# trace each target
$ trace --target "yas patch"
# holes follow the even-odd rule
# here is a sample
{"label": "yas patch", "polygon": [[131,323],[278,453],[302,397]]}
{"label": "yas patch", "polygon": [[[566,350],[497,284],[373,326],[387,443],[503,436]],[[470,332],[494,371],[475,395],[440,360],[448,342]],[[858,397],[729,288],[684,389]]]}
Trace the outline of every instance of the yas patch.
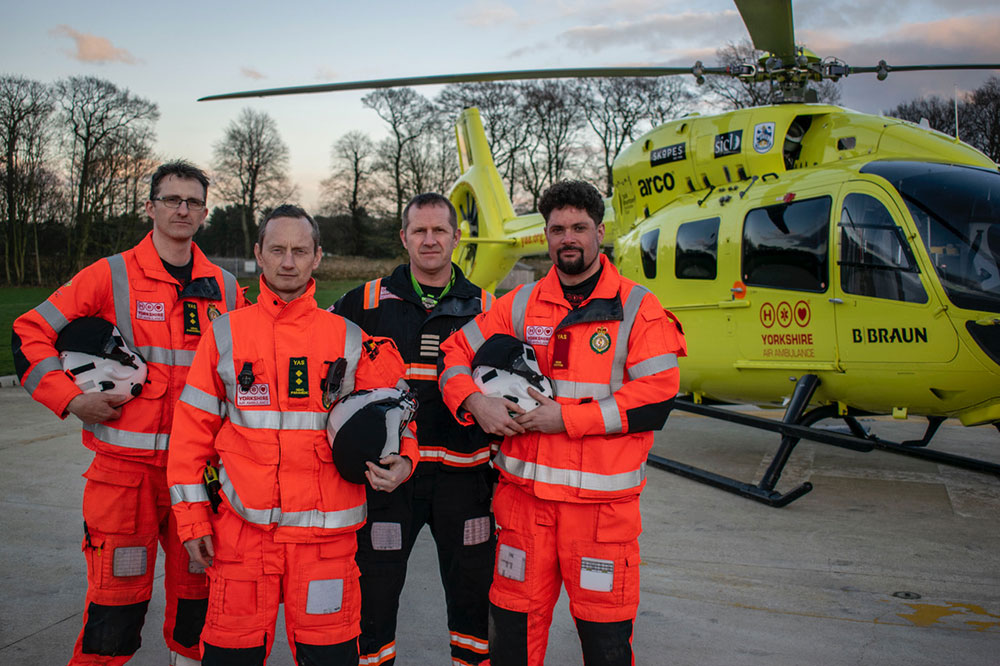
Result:
{"label": "yas patch", "polygon": [[200,320],[198,310],[197,303],[190,301],[184,301],[184,319],[185,325],[184,330],[185,334],[197,335],[201,335]]}
{"label": "yas patch", "polygon": [[298,357],[289,359],[289,394],[289,398],[308,397],[309,395],[307,357]]}
{"label": "yas patch", "polygon": [[165,321],[165,304],[162,302],[154,302],[136,301],[136,319],[150,321]]}

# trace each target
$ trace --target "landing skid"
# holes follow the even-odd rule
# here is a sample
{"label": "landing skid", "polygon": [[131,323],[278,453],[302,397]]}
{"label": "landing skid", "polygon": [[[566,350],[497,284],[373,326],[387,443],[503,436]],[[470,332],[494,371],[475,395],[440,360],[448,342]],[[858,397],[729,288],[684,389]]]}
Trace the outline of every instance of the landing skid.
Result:
{"label": "landing skid", "polygon": [[[689,412],[782,434],[779,448],[759,483],[751,484],[650,453],[647,461],[649,465],[774,507],[783,507],[811,491],[813,487],[808,481],[785,493],[777,492],[775,488],[794,448],[802,438],[860,452],[867,452],[877,449],[983,473],[1000,474],[1000,464],[932,450],[925,448],[945,419],[941,417],[929,417],[927,430],[922,438],[899,443],[882,439],[867,431],[856,418],[859,414],[838,415],[836,405],[822,406],[806,412],[808,405],[820,382],[816,375],[806,374],[799,379],[783,418],[779,421],[748,415],[709,405],[697,404],[685,399],[676,399],[674,408]],[[815,422],[840,416],[852,433],[847,434],[818,429],[811,427]]]}

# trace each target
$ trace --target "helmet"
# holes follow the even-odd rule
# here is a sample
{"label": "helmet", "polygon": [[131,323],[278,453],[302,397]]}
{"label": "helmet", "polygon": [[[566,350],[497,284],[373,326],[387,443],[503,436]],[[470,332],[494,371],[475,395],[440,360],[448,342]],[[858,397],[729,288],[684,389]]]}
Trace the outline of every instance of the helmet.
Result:
{"label": "helmet", "polygon": [[551,399],[555,395],[550,380],[541,374],[533,348],[515,337],[504,334],[494,334],[478,350],[472,361],[472,377],[478,388],[489,397],[501,397],[517,404],[527,412],[540,405],[526,390],[530,387]]}
{"label": "helmet", "polygon": [[63,370],[73,379],[78,388],[85,393],[100,392],[120,398],[118,405],[124,404],[141,393],[147,374],[147,366],[143,358],[128,347],[117,327],[104,319],[96,317],[83,317],[70,322],[60,331],[55,346],[59,354]]}
{"label": "helmet", "polygon": [[338,401],[330,412],[327,423],[327,436],[333,452],[333,460],[341,476],[350,483],[365,484],[366,461],[376,462],[390,454],[399,452],[402,434],[416,411],[417,403],[415,395],[405,388],[379,388],[354,391]]}

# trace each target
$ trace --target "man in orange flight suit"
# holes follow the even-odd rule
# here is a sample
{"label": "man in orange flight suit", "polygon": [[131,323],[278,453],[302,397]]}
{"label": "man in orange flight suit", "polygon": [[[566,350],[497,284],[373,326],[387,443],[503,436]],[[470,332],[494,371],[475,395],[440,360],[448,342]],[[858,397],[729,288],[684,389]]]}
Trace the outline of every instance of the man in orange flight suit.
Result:
{"label": "man in orange flight suit", "polygon": [[[16,368],[24,389],[63,419],[70,412],[84,422],[83,444],[95,452],[83,497],[84,535],[83,550],[88,563],[88,589],[82,629],[70,664],[123,664],[140,646],[140,633],[151,594],[158,539],[165,552],[166,615],[163,634],[171,653],[170,664],[193,664],[199,658],[198,642],[207,604],[208,588],[205,573],[192,563],[176,537],[165,478],[167,451],[174,405],[180,395],[195,348],[212,319],[246,303],[233,275],[210,263],[191,239],[206,218],[207,177],[197,168],[181,161],[161,165],[152,176],[150,196],[145,207],[154,229],[135,248],[87,266],[39,306],[16,319],[13,329],[13,349]],[[140,353],[148,364],[148,378],[140,396],[120,406],[106,393],[82,393],[63,370],[54,344],[60,331],[72,320],[93,316],[115,323],[131,349]]]}
{"label": "man in orange flight suit", "polygon": [[[595,188],[583,182],[561,182],[548,189],[539,202],[553,268],[540,282],[524,285],[500,299],[489,312],[477,316],[443,344],[445,369],[439,381],[446,404],[462,420],[474,419],[485,431],[505,437],[493,462],[501,477],[493,505],[499,532],[496,567],[490,595],[490,658],[492,666],[543,664],[552,610],[564,583],[587,666],[634,664],[630,641],[639,600],[639,495],[645,483],[645,461],[656,431],[663,426],[678,388],[677,357],[686,351],[680,328],[648,290],[621,276],[600,250],[604,235],[604,202]],[[533,346],[541,371],[554,383],[555,401],[528,389],[541,406],[526,412],[514,402],[481,394],[471,376],[471,364],[478,348],[494,334],[510,334]]]}
{"label": "man in orange flight suit", "polygon": [[[286,205],[276,208],[260,226],[255,254],[262,271],[258,304],[219,318],[198,348],[175,418],[168,477],[180,537],[193,558],[208,566],[211,588],[203,639],[203,665],[264,664],[272,646],[279,603],[284,600],[287,637],[298,665],[357,664],[361,604],[355,533],[366,519],[365,487],[345,480],[337,471],[325,431],[332,399],[355,390],[396,386],[404,374],[403,362],[390,339],[368,337],[355,324],[317,307],[312,272],[322,259],[317,223],[301,208]],[[381,459],[382,466],[368,463],[367,479],[376,491],[389,492],[408,478],[419,457],[411,428],[402,440],[401,453]],[[215,514],[203,478],[208,464],[218,464],[222,503]],[[324,385],[330,366],[344,358],[347,370],[337,393]]]}

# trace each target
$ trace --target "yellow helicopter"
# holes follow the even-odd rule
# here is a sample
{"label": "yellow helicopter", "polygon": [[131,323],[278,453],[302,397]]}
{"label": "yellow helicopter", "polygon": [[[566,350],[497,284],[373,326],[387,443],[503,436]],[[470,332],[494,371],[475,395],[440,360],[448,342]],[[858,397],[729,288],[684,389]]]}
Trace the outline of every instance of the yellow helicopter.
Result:
{"label": "yellow helicopter", "polygon": [[[623,274],[649,287],[684,324],[690,355],[681,362],[682,409],[781,433],[781,445],[759,484],[747,483],[652,455],[650,464],[774,506],[784,506],[812,489],[808,482],[784,494],[774,489],[796,443],[803,438],[861,451],[877,448],[995,474],[1000,465],[932,450],[926,447],[944,419],[954,417],[967,426],[993,424],[1000,430],[1000,171],[985,155],[952,137],[903,121],[808,102],[807,81],[836,80],[849,74],[936,69],[1000,69],[1000,65],[936,65],[852,67],[835,60],[822,60],[794,43],[790,1],[736,1],[756,48],[769,53],[758,62],[728,67],[543,70],[438,76],[284,88],[214,96],[210,99],[471,81],[588,76],[724,75],[777,82],[784,93],[784,104],[678,119],[653,129],[620,153],[613,165],[614,192],[604,221],[613,259]],[[464,109],[456,124],[461,175],[449,196],[460,213],[463,239],[455,258],[472,281],[492,289],[521,257],[545,253],[544,222],[539,214],[517,216],[495,166],[477,109]],[[870,435],[856,419],[865,414],[927,417],[929,426],[921,440],[894,443]],[[719,409],[715,403],[750,403],[786,407],[782,422]],[[843,418],[852,434],[809,427],[823,418]]]}

